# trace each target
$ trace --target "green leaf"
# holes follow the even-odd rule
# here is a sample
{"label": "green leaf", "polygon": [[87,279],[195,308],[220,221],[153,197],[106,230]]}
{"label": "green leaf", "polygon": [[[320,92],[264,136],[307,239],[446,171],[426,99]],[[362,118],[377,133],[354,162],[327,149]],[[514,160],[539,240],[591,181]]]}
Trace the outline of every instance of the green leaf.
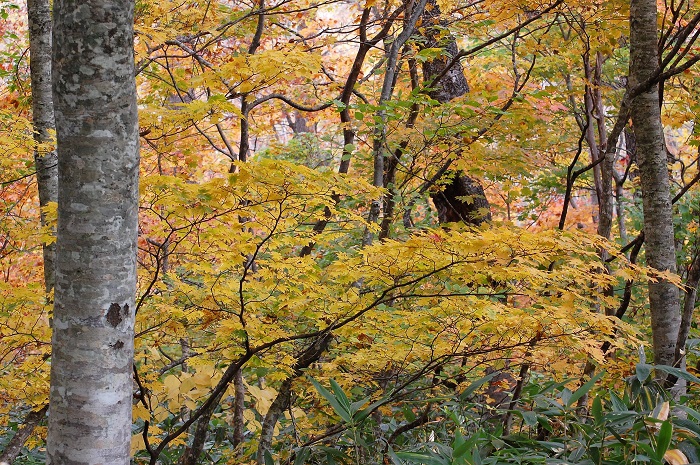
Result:
{"label": "green leaf", "polygon": [[275,465],[275,463],[273,459],[269,450],[265,450],[264,453],[264,459],[265,465]]}
{"label": "green leaf", "polygon": [[534,412],[530,411],[518,411],[521,415],[525,423],[529,426],[533,426],[537,424],[537,416]]}
{"label": "green leaf", "polygon": [[364,398],[364,399],[351,403],[350,408],[350,412],[354,415],[358,412],[361,407],[367,403],[370,399],[370,397],[369,397]]}
{"label": "green leaf", "polygon": [[628,412],[629,409],[625,402],[616,394],[610,390],[610,398],[612,405],[613,412]]}
{"label": "green leaf", "polygon": [[673,431],[673,427],[669,420],[665,420],[661,425],[657,441],[656,452],[656,456],[658,460],[662,460],[664,455],[668,449],[670,445]]}
{"label": "green leaf", "polygon": [[602,402],[599,396],[596,396],[593,401],[591,412],[596,424],[598,425],[602,424],[603,420],[602,407]]}
{"label": "green leaf", "polygon": [[496,371],[477,380],[473,382],[459,395],[459,400],[464,401],[476,391],[479,387],[488,382],[500,373]]}
{"label": "green leaf", "polygon": [[348,413],[352,413],[351,403],[349,399],[336,381],[332,379],[329,379],[332,388],[335,395],[338,400]]}
{"label": "green leaf", "polygon": [[[345,408],[341,402],[329,391],[318,383],[315,379],[311,379],[312,383],[318,392],[328,401],[331,406],[340,417],[347,423],[352,423],[352,416],[349,412],[349,409]],[[347,397],[346,400],[347,403]]]}
{"label": "green leaf", "polygon": [[438,457],[426,454],[421,453],[409,452],[399,452],[395,454],[399,458],[404,459],[409,462],[427,465],[447,465],[448,462]]}
{"label": "green leaf", "polygon": [[470,443],[466,441],[458,429],[455,434],[455,439],[452,446],[453,448],[453,455],[452,453],[453,458],[458,458],[464,455],[469,449]]}
{"label": "green leaf", "polygon": [[371,404],[367,407],[359,412],[355,413],[354,418],[356,423],[360,423],[366,419],[377,407],[383,405],[387,400],[383,398]]}
{"label": "green leaf", "polygon": [[396,454],[393,449],[389,444],[388,447],[387,451],[390,458],[394,464],[395,465],[404,465],[404,463]]}
{"label": "green leaf", "polygon": [[697,383],[700,383],[700,378],[693,375],[684,370],[675,367],[664,365],[655,365],[654,368],[656,369],[672,375],[680,379]]}
{"label": "green leaf", "polygon": [[566,406],[570,405],[569,401],[571,397],[572,393],[569,388],[564,388],[561,392],[561,399],[565,406]]}
{"label": "green leaf", "polygon": [[636,366],[636,378],[642,383],[646,381],[649,377],[653,367],[651,365],[644,363],[638,363]]}
{"label": "green leaf", "polygon": [[700,426],[694,422],[690,420],[684,419],[675,419],[674,422],[676,427],[685,430],[683,433],[686,434],[690,433],[696,438],[700,438]]}
{"label": "green leaf", "polygon": [[298,452],[297,450],[296,456],[294,461],[294,465],[304,465],[310,455],[311,450],[307,447],[302,447]]}
{"label": "green leaf", "polygon": [[441,56],[443,52],[443,48],[425,48],[418,52],[415,56],[416,61],[422,63],[427,61],[431,61]]}
{"label": "green leaf", "polygon": [[654,457],[655,459],[655,452],[650,445],[640,441],[636,441],[638,442],[635,442],[635,446],[639,449],[641,449],[645,454],[647,456],[651,458]]}
{"label": "green leaf", "polygon": [[582,397],[587,394],[597,381],[603,376],[605,372],[601,370],[601,372],[593,376],[590,380],[585,383],[573,393],[566,403],[567,407],[569,407],[572,405]]}
{"label": "green leaf", "polygon": [[475,445],[473,448],[472,453],[472,457],[473,465],[482,465],[482,462],[481,457],[479,452],[479,448]]}
{"label": "green leaf", "polygon": [[335,461],[336,459],[342,463],[347,463],[351,460],[346,454],[339,450],[332,447],[322,446],[317,446],[318,449],[326,453],[327,460],[331,460]]}

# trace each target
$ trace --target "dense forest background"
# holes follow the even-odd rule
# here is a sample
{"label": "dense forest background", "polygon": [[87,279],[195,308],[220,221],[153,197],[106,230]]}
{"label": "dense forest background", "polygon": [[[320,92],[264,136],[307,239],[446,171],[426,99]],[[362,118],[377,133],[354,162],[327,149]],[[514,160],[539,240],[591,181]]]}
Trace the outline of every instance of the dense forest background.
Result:
{"label": "dense forest background", "polygon": [[[560,0],[244,0],[195,2],[138,0],[135,5],[134,66],[138,104],[140,158],[136,311],[131,452],[133,463],[387,464],[606,463],[699,463],[700,415],[697,409],[698,329],[694,316],[700,271],[699,68],[700,4],[688,0]],[[55,282],[55,235],[62,185],[56,183],[55,126],[68,128],[64,82],[55,77],[51,102],[51,14],[48,2],[0,0],[0,452],[0,460],[21,464],[44,463]],[[119,305],[105,316],[116,327],[121,321]],[[66,171],[88,172],[91,165],[78,163]],[[54,49],[53,66],[64,58]]]}

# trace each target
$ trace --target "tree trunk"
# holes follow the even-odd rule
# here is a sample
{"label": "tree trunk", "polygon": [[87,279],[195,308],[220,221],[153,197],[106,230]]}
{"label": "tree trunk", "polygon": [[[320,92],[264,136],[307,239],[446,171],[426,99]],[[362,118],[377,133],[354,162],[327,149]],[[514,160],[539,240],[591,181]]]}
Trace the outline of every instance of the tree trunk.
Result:
{"label": "tree trunk", "polygon": [[[422,48],[442,48],[444,52],[443,56],[424,62],[422,67],[425,82],[429,83],[432,79],[441,74],[451,60],[459,51],[455,38],[451,35],[443,36],[445,24],[440,21],[441,12],[436,0],[429,0],[422,18],[425,42]],[[457,62],[437,83],[431,83],[430,97],[441,103],[447,102],[459,96],[466,95],[470,91],[461,63]]]}
{"label": "tree trunk", "polygon": [[[666,154],[659,102],[658,85],[653,85],[650,90],[643,92],[631,101],[632,118],[636,140],[643,204],[647,264],[656,270],[676,272],[672,207]],[[630,7],[630,67],[629,86],[634,89],[651,77],[658,66],[657,29],[657,6],[655,0],[632,0]],[[654,361],[658,364],[673,364],[680,320],[678,288],[666,280],[649,283],[649,295],[654,355]]]}
{"label": "tree trunk", "polygon": [[58,174],[59,184],[55,301],[53,320],[50,408],[47,447],[47,464],[128,464],[130,459],[133,339],[136,278],[139,148],[133,49],[133,2],[125,0],[57,0],[54,5],[53,91],[59,159]]}
{"label": "tree trunk", "polygon": [[[48,0],[28,0],[27,6],[30,46],[30,69],[32,97],[32,112],[34,139],[37,145],[50,143],[52,139],[50,131],[54,130],[54,116],[51,83],[51,14]],[[48,152],[36,148],[34,154],[40,205],[42,209],[52,202],[57,202],[58,193],[57,178],[57,155],[55,150]],[[54,289],[55,244],[43,244],[44,270],[44,280],[47,293]],[[41,226],[47,226],[45,214],[41,211]]]}
{"label": "tree trunk", "polygon": [[[470,89],[461,64],[457,62],[438,82],[431,82],[436,76],[441,75],[453,56],[459,53],[455,38],[451,35],[444,36],[443,32],[446,25],[440,21],[440,8],[435,0],[429,0],[422,18],[422,22],[425,40],[424,48],[443,48],[446,55],[423,63],[423,75],[425,84],[430,84],[431,88],[429,95],[440,103],[444,103],[468,93]],[[430,194],[437,209],[440,223],[459,221],[477,225],[491,219],[490,212],[490,206],[481,183],[461,172],[448,172],[445,176],[449,181],[440,192]]]}
{"label": "tree trunk", "polygon": [[[48,152],[39,148],[43,144],[51,143],[50,131],[54,129],[54,118],[51,82],[51,14],[48,0],[28,0],[27,8],[30,48],[30,72],[32,96],[32,119],[35,144],[34,158],[41,212],[40,216],[42,228],[47,226],[46,216],[42,209],[51,202],[57,202],[57,156],[55,150]],[[44,419],[47,405],[38,410],[30,412],[24,420],[22,426],[8,443],[0,457],[0,462],[13,463],[21,451],[22,447],[39,423]],[[44,276],[45,291],[48,295],[53,289],[55,281],[55,244],[43,244]]]}

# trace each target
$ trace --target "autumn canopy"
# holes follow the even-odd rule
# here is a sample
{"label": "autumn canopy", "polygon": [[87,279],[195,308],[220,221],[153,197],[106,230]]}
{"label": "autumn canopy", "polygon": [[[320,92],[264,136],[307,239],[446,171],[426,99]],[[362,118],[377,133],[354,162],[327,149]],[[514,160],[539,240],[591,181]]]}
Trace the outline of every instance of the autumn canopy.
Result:
{"label": "autumn canopy", "polygon": [[95,0],[0,0],[0,460],[11,463],[304,464],[699,463],[697,290],[700,277],[700,126],[696,125],[700,108],[700,5],[694,0],[255,0],[215,0],[210,2]]}

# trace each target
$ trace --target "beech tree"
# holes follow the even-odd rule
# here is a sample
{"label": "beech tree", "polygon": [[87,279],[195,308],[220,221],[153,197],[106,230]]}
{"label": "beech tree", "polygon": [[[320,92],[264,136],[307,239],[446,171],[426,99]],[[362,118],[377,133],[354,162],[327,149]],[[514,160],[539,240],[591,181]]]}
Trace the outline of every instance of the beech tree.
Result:
{"label": "beech tree", "polygon": [[54,3],[53,91],[56,120],[57,147],[59,155],[58,178],[59,188],[55,302],[52,326],[51,383],[47,454],[48,464],[129,464],[131,433],[133,337],[136,281],[136,258],[139,152],[138,127],[133,58],[133,2],[129,0],[61,0]]}
{"label": "beech tree", "polygon": [[[629,84],[632,89],[640,88],[640,93],[631,102],[632,117],[637,147],[637,159],[639,168],[644,212],[644,231],[647,261],[650,266],[661,271],[676,272],[676,255],[674,241],[673,217],[666,151],[661,115],[658,82],[643,88],[647,80],[654,78],[659,65],[657,30],[657,6],[655,0],[632,0],[630,8],[630,69]],[[658,364],[674,365],[680,320],[679,292],[677,287],[667,279],[649,282],[649,297],[654,355],[654,361]]]}
{"label": "beech tree", "polygon": [[[51,16],[49,0],[29,0],[27,4],[27,14],[30,48],[30,72],[32,95],[32,119],[33,137],[35,142],[34,157],[40,208],[45,209],[52,203],[57,201],[58,192],[56,151],[50,148],[53,142],[51,133],[54,129],[54,119],[51,76]],[[24,443],[45,416],[48,406],[44,405],[30,412],[25,419],[23,426],[6,446],[0,456],[0,462],[12,463],[20,452]],[[42,243],[43,255],[44,288],[48,297],[52,291],[54,286],[55,243]],[[43,210],[40,216],[41,227],[52,229]]]}
{"label": "beech tree", "polygon": [[[58,194],[57,169],[57,156],[55,150],[39,149],[43,144],[52,143],[51,131],[55,130],[51,80],[51,19],[50,6],[48,0],[29,0],[27,5],[30,45],[30,66],[32,97],[32,114],[34,133],[34,138],[37,144],[34,155],[39,195],[39,203],[41,208],[47,207],[50,202],[56,202]],[[54,288],[55,248],[53,244],[44,244],[43,249],[45,284],[48,293]],[[41,221],[42,226],[47,226],[46,214],[42,214]]]}

